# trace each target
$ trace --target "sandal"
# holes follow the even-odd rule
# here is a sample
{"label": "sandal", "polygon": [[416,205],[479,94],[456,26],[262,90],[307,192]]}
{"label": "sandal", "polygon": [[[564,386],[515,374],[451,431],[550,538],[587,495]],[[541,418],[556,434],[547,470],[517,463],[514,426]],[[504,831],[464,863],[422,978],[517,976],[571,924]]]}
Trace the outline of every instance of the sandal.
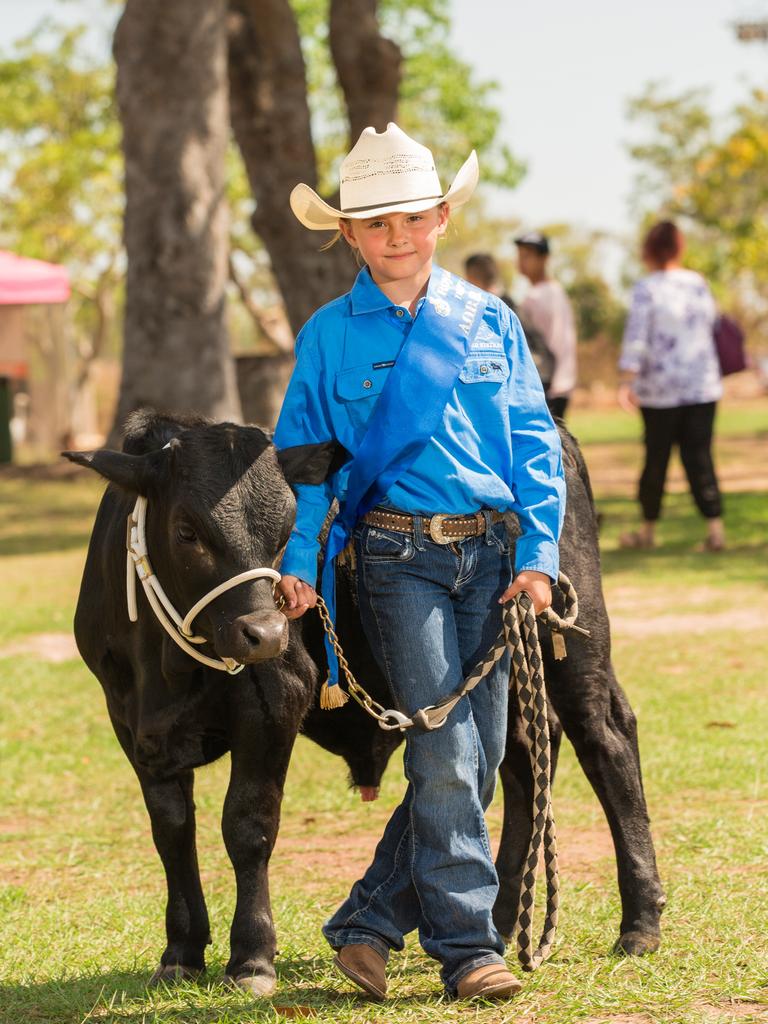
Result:
{"label": "sandal", "polygon": [[619,546],[621,549],[636,550],[648,550],[655,547],[655,541],[649,540],[642,534],[638,531],[632,531],[620,535],[619,540]]}

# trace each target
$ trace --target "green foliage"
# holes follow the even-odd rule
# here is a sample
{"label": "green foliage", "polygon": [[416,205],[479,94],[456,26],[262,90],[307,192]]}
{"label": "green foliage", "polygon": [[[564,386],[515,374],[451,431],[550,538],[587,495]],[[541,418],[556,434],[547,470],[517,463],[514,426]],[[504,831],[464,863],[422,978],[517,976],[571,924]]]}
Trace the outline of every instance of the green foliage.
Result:
{"label": "green foliage", "polygon": [[724,119],[718,121],[707,107],[707,93],[701,89],[676,95],[664,95],[656,84],[629,104],[629,117],[644,127],[648,137],[630,147],[630,154],[638,162],[637,205],[646,215],[645,221],[667,215],[679,220],[689,240],[687,262],[708,277],[724,306],[740,308],[755,328],[768,326],[768,304],[765,297],[765,283],[768,278],[768,92],[756,89]]}
{"label": "green foliage", "polygon": [[612,244],[612,240],[602,232],[577,228],[567,224],[546,225],[545,232],[554,242],[554,250],[551,259],[553,273],[564,286],[573,304],[578,339],[583,342],[605,337],[616,343],[620,342],[626,313],[625,307],[603,275],[601,268],[605,261],[606,247]]}
{"label": "green foliage", "polygon": [[647,137],[628,146],[630,155],[638,164],[634,202],[639,214],[644,213],[650,204],[665,206],[673,204],[675,196],[689,179],[693,168],[701,155],[712,144],[713,128],[712,118],[706,106],[707,92],[703,89],[692,89],[675,96],[664,95],[661,83],[655,82],[648,85],[643,94],[629,100],[626,113],[630,121],[640,125],[647,133]]}
{"label": "green foliage", "polygon": [[17,42],[12,51],[0,55],[0,200],[0,245],[21,254],[66,265],[74,286],[69,311],[81,356],[86,362],[111,342],[116,345],[115,308],[121,285],[123,183],[119,127],[114,104],[114,73],[112,65],[91,55],[86,44],[87,26],[66,27],[45,20],[31,34]]}
{"label": "green foliage", "polygon": [[[501,115],[492,102],[498,87],[494,81],[478,81],[471,67],[459,59],[446,42],[450,29],[450,6],[447,0],[430,0],[416,5],[409,0],[381,0],[378,11],[383,33],[399,45],[404,55],[398,117],[401,126],[433,150],[445,186],[473,147],[481,154],[483,182],[512,188],[521,180],[525,168],[498,139]],[[334,191],[338,163],[349,144],[348,129],[343,110],[343,102],[330,59],[328,41],[327,0],[291,0],[299,23],[308,74],[315,141],[322,190]]]}
{"label": "green foliage", "polygon": [[614,293],[604,278],[598,275],[587,275],[574,278],[567,291],[573,305],[576,321],[577,338],[581,341],[588,341],[604,335],[617,342],[620,340],[626,313],[624,306],[618,301]]}
{"label": "green foliage", "polygon": [[493,254],[499,270],[500,281],[504,289],[508,291],[515,276],[515,260],[511,257],[512,239],[521,226],[517,217],[493,216],[489,211],[487,197],[481,192],[472,197],[472,201],[451,214],[447,234],[438,243],[437,257],[440,265],[462,276],[464,260],[471,254],[485,252]]}
{"label": "green foliage", "polygon": [[116,259],[121,237],[122,177],[118,124],[113,99],[114,73],[111,64],[91,57],[84,44],[85,26],[67,28],[47,22],[17,43],[12,53],[0,56],[0,107],[4,112],[0,128],[0,236],[2,243],[22,254],[65,263],[75,275],[91,281]]}

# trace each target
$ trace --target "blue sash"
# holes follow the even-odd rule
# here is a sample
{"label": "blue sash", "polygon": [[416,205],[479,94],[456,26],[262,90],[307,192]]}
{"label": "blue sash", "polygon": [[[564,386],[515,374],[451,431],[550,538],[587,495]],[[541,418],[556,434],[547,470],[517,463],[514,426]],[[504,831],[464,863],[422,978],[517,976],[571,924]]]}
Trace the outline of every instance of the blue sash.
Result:
{"label": "blue sash", "polygon": [[[375,405],[359,448],[349,464],[347,492],[328,535],[321,587],[331,618],[335,622],[335,558],[346,547],[356,522],[385,497],[392,484],[411,466],[441,423],[444,410],[484,314],[486,302],[483,292],[442,268],[433,267],[427,296]],[[328,686],[338,684],[338,660],[326,636],[326,647],[329,669]]]}

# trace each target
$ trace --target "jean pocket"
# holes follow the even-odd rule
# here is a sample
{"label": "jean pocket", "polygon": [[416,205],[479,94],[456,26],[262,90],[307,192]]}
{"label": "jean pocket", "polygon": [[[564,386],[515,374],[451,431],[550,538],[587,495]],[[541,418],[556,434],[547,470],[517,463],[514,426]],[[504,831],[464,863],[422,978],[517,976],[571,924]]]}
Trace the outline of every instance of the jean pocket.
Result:
{"label": "jean pocket", "polygon": [[366,527],[361,538],[361,545],[363,556],[369,562],[403,562],[408,561],[414,557],[415,549],[412,536],[408,534],[371,527]]}

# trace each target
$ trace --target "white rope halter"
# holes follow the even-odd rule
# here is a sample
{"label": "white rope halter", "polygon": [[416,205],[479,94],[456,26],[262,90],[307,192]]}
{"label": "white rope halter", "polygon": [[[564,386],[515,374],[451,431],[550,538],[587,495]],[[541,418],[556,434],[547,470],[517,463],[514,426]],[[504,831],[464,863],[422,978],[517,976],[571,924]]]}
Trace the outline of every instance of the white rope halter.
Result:
{"label": "white rope halter", "polygon": [[201,653],[192,645],[205,643],[207,638],[192,634],[192,622],[200,612],[218,596],[237,585],[256,579],[267,578],[276,583],[281,579],[280,573],[271,568],[254,568],[241,573],[215,587],[194,604],[183,619],[165,593],[150,563],[146,540],[146,525],[147,499],[140,495],[128,519],[127,537],[126,578],[128,613],[131,622],[136,622],[138,618],[136,595],[136,577],[140,580],[150,605],[161,625],[178,646],[193,658],[211,668],[235,675],[243,669],[244,665],[230,658],[211,658]]}

